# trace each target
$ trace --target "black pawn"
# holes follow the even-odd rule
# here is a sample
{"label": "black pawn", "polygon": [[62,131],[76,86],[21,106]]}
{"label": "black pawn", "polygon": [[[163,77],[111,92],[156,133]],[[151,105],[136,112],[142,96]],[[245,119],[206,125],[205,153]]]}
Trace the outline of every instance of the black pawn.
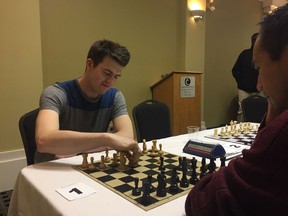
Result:
{"label": "black pawn", "polygon": [[178,170],[182,170],[182,157],[180,157],[178,158],[179,164],[177,168]]}
{"label": "black pawn", "polygon": [[203,156],[201,163],[201,165],[200,172],[201,170],[200,174],[200,178],[204,177],[206,175],[207,169],[206,164],[206,160]]}
{"label": "black pawn", "polygon": [[138,186],[139,182],[139,178],[136,177],[134,180],[135,184],[135,186],[132,191],[132,195],[135,196],[139,196],[141,193],[141,191]]}
{"label": "black pawn", "polygon": [[199,179],[198,180],[196,171],[197,165],[197,161],[194,156],[191,161],[191,167],[192,171],[190,181],[191,184],[195,184]]}
{"label": "black pawn", "polygon": [[149,188],[150,193],[154,192],[155,190],[155,189],[152,184],[152,175],[150,174],[148,174],[148,178]]}
{"label": "black pawn", "polygon": [[183,157],[182,160],[182,167],[185,166],[186,166],[187,169],[187,161],[186,157]]}
{"label": "black pawn", "polygon": [[185,160],[185,163],[182,164],[182,177],[180,182],[180,186],[184,188],[189,187],[189,183],[187,177],[187,164]]}
{"label": "black pawn", "polygon": [[146,205],[150,204],[151,203],[150,188],[150,183],[148,182],[143,182],[143,193],[141,199],[141,204]]}
{"label": "black pawn", "polygon": [[179,178],[177,174],[177,167],[174,167],[172,172],[171,181],[170,187],[169,189],[170,193],[175,194],[173,193],[177,193],[179,192],[178,181],[179,183]]}
{"label": "black pawn", "polygon": [[208,166],[209,173],[214,173],[216,171],[216,167],[215,158],[212,158],[211,156],[210,161],[210,162]]}
{"label": "black pawn", "polygon": [[220,166],[222,167],[226,166],[225,161],[226,163],[226,157],[222,157],[220,158],[221,164]]}
{"label": "black pawn", "polygon": [[157,176],[158,185],[157,188],[157,193],[156,193],[158,197],[165,197],[167,193],[166,192],[166,183],[164,175],[161,173],[160,172]]}
{"label": "black pawn", "polygon": [[162,170],[160,171],[165,170],[164,162],[164,158],[162,157],[160,157],[160,161],[159,170]]}

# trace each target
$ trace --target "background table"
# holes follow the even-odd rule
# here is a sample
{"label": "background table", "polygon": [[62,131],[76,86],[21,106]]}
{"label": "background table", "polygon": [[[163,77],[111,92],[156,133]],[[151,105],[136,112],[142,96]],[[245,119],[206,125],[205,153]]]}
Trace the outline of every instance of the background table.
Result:
{"label": "background table", "polygon": [[[11,201],[8,215],[41,216],[67,215],[72,216],[77,216],[81,215],[85,216],[92,215],[107,216],[105,215],[142,216],[157,216],[161,215],[170,216],[178,216],[185,215],[184,205],[187,194],[181,197],[148,211],[143,210],[95,181],[76,170],[71,166],[76,165],[82,164],[82,155],[43,163],[31,165],[21,170],[17,179]],[[68,201],[54,190],[59,188],[80,182],[96,190],[96,193],[84,198],[72,201]],[[157,140],[157,143],[163,145],[163,151],[169,152],[177,155],[184,156],[188,158],[194,157],[181,151],[188,140],[188,134],[181,135]],[[204,137],[213,134],[213,130],[200,131],[198,135],[194,135],[196,139],[204,141],[216,142],[210,139]],[[96,160],[100,160],[101,155],[106,153],[101,152],[88,155],[93,156]],[[229,143],[220,141],[216,141],[223,145],[225,149],[229,149]],[[151,146],[152,142],[147,142],[148,149]],[[216,159],[216,164],[220,166],[220,161]],[[247,146],[242,146],[241,149],[250,148]]]}

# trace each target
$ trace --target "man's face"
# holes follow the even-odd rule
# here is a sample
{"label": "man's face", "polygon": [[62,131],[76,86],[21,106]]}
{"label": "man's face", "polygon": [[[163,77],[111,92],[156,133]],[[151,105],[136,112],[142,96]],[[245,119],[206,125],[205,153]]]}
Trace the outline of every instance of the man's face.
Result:
{"label": "man's face", "polygon": [[90,88],[93,91],[98,93],[99,94],[103,94],[115,84],[117,80],[121,75],[123,68],[123,67],[111,58],[107,56],[106,56],[101,63],[99,63],[95,68],[93,62],[91,59],[87,59],[87,74],[89,82]]}
{"label": "man's face", "polygon": [[259,73],[258,81],[257,86],[258,90],[262,90],[267,97],[269,102],[274,109],[281,112],[288,108],[288,45],[283,52],[280,59],[276,61],[272,60],[268,52],[262,49],[261,44],[261,35],[256,41],[254,48],[253,57],[253,61],[256,69],[258,69]]}

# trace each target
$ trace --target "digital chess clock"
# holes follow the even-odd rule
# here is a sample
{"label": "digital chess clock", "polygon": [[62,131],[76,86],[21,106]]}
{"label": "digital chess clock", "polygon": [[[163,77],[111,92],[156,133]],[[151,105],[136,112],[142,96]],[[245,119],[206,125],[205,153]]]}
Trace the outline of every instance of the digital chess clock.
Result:
{"label": "digital chess clock", "polygon": [[218,144],[206,143],[200,141],[190,140],[185,144],[185,147],[183,148],[183,152],[197,156],[201,157],[210,158],[218,158],[225,157],[226,153],[226,152],[222,145]]}

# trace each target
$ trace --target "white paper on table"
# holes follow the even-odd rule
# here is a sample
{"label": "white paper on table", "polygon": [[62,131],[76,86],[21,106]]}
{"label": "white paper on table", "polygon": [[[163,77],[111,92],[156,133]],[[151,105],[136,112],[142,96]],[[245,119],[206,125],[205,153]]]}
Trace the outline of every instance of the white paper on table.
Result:
{"label": "white paper on table", "polygon": [[57,192],[69,201],[71,201],[82,198],[86,197],[94,193],[96,193],[96,190],[88,186],[83,183],[80,182],[75,184],[62,187],[58,189],[56,189],[56,193]]}

